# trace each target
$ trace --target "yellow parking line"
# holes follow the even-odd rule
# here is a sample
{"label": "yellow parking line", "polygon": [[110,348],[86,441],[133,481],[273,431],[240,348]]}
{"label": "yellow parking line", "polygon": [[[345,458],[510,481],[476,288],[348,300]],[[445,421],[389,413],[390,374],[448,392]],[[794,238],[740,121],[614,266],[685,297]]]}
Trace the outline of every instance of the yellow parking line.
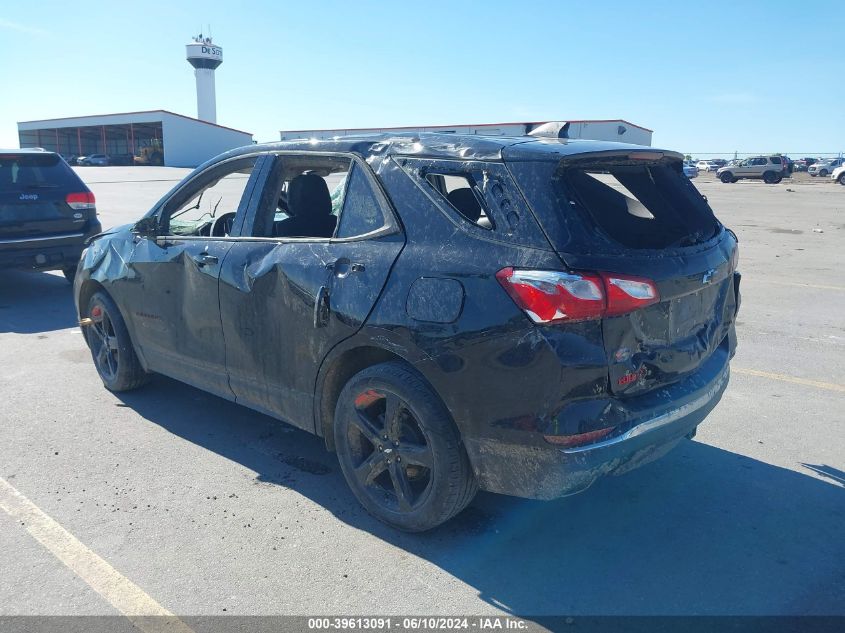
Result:
{"label": "yellow parking line", "polygon": [[159,604],[139,587],[122,575],[107,562],[87,547],[57,522],[42,511],[6,480],[0,477],[0,508],[23,525],[27,532],[116,609],[130,620],[135,627],[146,633],[193,633],[192,629]]}
{"label": "yellow parking line", "polygon": [[815,284],[796,282],[789,282],[767,279],[759,279],[755,278],[752,280],[744,281],[746,286],[750,283],[767,283],[786,286],[799,287],[803,287],[817,289],[830,290],[845,291],[845,287],[839,286]]}
{"label": "yellow parking line", "polygon": [[845,393],[845,385],[811,380],[796,377],[783,374],[774,373],[751,369],[731,367],[732,373],[742,374],[767,378],[775,380],[819,388],[832,391]]}

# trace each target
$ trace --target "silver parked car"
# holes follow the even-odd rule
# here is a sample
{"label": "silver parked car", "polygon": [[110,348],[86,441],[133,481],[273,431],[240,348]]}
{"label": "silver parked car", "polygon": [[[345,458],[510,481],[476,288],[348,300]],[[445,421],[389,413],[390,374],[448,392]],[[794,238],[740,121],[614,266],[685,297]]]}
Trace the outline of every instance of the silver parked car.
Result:
{"label": "silver parked car", "polygon": [[783,161],[781,156],[755,156],[743,160],[737,165],[727,165],[717,170],[717,176],[724,183],[734,183],[741,179],[760,179],[769,184],[777,184],[783,179]]}
{"label": "silver parked car", "polygon": [[845,158],[840,157],[840,158],[826,160],[815,163],[808,168],[808,173],[813,177],[818,176],[825,177],[829,175],[837,168],[845,164]]}
{"label": "silver parked car", "polygon": [[109,166],[109,157],[104,154],[90,154],[92,155],[82,156],[77,158],[77,165],[86,166]]}

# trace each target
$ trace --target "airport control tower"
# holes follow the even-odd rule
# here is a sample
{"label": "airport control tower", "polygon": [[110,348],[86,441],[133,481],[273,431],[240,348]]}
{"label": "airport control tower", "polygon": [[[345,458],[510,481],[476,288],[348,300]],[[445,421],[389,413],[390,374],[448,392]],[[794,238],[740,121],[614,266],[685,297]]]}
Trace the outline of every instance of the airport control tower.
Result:
{"label": "airport control tower", "polygon": [[197,99],[197,118],[216,124],[215,70],[222,62],[222,47],[212,44],[212,37],[205,37],[201,34],[193,38],[192,42],[186,45],[186,54],[187,60],[195,70]]}

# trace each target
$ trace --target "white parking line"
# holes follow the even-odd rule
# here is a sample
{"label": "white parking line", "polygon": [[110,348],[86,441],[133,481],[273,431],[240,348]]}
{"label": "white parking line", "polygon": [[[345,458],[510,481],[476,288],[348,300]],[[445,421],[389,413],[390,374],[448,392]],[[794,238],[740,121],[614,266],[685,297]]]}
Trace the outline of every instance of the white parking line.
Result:
{"label": "white parking line", "polygon": [[138,628],[146,633],[194,633],[191,628],[159,604],[139,587],[117,571],[106,561],[87,547],[57,522],[42,511],[7,481],[0,476],[0,508],[23,525],[27,532]]}

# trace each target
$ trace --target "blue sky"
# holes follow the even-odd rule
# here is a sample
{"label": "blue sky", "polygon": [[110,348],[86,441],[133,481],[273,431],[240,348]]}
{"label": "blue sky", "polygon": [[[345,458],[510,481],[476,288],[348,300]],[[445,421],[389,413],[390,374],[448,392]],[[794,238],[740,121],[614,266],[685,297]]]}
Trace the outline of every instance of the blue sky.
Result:
{"label": "blue sky", "polygon": [[545,120],[622,118],[655,130],[654,144],[687,152],[770,152],[813,153],[845,151],[844,4],[840,2],[761,1],[635,2],[496,1],[354,2],[238,2],[146,1],[141,3],[40,1],[0,4],[0,146],[17,146],[16,121],[161,108],[196,116],[193,70],[184,59],[184,44],[206,24],[224,50],[224,64],[216,71],[218,123],[253,132],[258,141],[278,140],[278,130]]}

